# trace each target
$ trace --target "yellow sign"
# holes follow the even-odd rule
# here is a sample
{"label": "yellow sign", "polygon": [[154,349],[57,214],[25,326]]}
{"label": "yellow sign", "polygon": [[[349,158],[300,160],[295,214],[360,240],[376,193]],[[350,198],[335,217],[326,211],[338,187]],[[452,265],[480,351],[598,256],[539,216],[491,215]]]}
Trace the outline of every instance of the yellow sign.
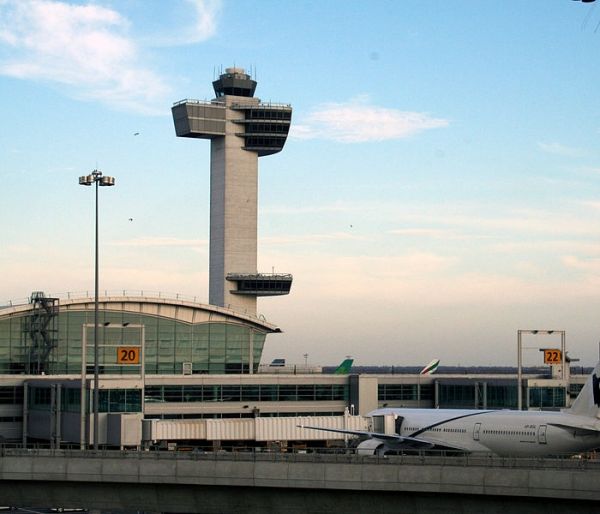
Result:
{"label": "yellow sign", "polygon": [[140,364],[140,347],[135,347],[121,346],[117,348],[117,364]]}
{"label": "yellow sign", "polygon": [[544,349],[544,363],[552,365],[561,364],[562,362],[562,354],[561,350],[557,349]]}

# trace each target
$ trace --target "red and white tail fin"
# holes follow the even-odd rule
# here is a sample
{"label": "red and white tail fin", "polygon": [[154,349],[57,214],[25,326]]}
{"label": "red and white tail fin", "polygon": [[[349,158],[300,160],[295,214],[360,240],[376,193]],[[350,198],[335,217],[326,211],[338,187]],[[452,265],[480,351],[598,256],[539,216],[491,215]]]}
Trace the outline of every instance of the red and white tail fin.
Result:
{"label": "red and white tail fin", "polygon": [[433,359],[430,363],[425,366],[420,372],[421,375],[425,375],[432,374],[436,371],[439,365],[440,361],[440,359]]}

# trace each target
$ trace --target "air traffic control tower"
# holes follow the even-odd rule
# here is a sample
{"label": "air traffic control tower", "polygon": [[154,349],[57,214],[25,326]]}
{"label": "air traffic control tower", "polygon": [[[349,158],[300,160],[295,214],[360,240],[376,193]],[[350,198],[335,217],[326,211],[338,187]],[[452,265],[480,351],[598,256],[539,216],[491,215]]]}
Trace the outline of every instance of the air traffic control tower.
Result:
{"label": "air traffic control tower", "polygon": [[209,304],[226,307],[256,315],[256,297],[289,294],[293,277],[289,274],[257,273],[257,226],[258,158],[280,152],[285,143],[291,122],[292,107],[287,104],[262,103],[254,94],[257,83],[241,68],[227,68],[213,84],[216,98],[210,101],[184,100],[173,104],[172,111],[177,137],[211,139],[210,187],[210,245],[209,268]]}

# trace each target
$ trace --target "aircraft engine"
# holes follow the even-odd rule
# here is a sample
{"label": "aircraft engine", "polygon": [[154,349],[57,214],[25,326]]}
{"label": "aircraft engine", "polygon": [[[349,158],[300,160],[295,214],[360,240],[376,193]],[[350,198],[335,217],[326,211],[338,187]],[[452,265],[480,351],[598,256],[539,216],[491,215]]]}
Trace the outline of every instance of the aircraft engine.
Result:
{"label": "aircraft engine", "polygon": [[378,439],[372,438],[373,439],[368,439],[359,443],[357,447],[357,455],[374,455],[383,456],[385,452],[392,449],[382,441]]}

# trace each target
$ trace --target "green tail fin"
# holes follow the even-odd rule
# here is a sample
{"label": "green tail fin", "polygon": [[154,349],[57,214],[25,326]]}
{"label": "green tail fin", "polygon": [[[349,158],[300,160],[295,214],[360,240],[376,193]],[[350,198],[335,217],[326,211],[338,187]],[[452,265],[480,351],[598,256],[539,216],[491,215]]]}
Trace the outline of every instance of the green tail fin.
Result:
{"label": "green tail fin", "polygon": [[336,369],[333,374],[349,374],[353,363],[353,359],[345,359]]}

